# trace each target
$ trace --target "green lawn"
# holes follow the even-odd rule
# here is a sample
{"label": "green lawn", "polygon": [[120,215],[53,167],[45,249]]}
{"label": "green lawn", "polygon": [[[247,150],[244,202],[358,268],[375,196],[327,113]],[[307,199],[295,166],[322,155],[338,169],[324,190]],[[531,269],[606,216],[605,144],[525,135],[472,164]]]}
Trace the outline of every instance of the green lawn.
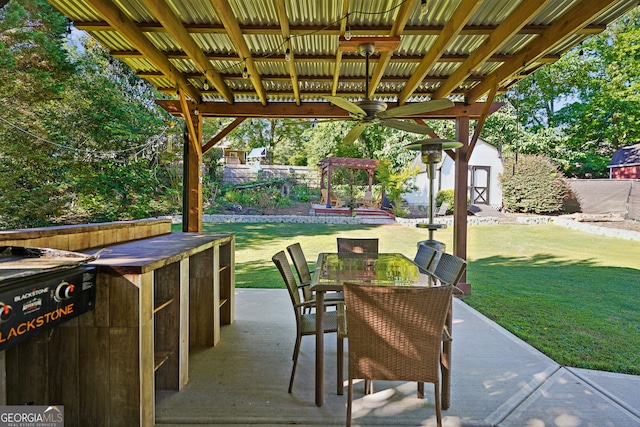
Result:
{"label": "green lawn", "polygon": [[[638,242],[583,233],[552,225],[484,225],[468,227],[468,267],[467,280],[472,286],[472,295],[464,297],[464,301],[563,365],[640,375],[640,254]],[[294,241],[300,242],[312,266],[319,252],[336,250],[336,236],[380,237],[380,252],[400,252],[412,258],[415,253],[417,242],[427,238],[427,231],[399,225],[367,226],[312,224],[222,224],[205,224],[204,232],[236,233],[236,286],[241,287],[283,287],[282,281],[270,257]],[[436,231],[435,238],[446,244],[448,253],[452,248],[452,229]]]}

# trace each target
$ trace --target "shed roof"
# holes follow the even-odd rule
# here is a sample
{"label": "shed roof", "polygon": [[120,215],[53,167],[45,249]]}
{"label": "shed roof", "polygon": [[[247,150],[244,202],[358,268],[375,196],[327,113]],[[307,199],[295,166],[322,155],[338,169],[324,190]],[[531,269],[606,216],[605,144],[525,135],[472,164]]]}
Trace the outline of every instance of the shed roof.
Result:
{"label": "shed roof", "polygon": [[[254,117],[297,115],[301,117],[345,116],[345,111],[331,106],[323,97],[331,94],[357,101],[365,96],[365,59],[356,51],[359,43],[370,40],[377,46],[372,61],[370,98],[387,102],[391,106],[447,97],[470,104],[481,99],[494,88],[502,91],[543,65],[557,60],[561,55],[638,4],[637,0],[427,0],[428,12],[422,13],[420,0],[251,0],[191,0],[169,1],[141,0],[48,0],[80,29],[86,31],[108,49],[113,57],[119,58],[161,91],[173,95],[181,91],[189,103],[165,102],[163,106],[178,116],[187,104],[192,111],[198,103],[202,116]],[[354,37],[347,41],[347,28]]]}
{"label": "shed roof", "polygon": [[254,158],[264,158],[267,156],[267,152],[265,147],[262,147],[258,148],[253,148],[249,154],[247,155],[247,159]]}
{"label": "shed roof", "polygon": [[612,159],[608,166],[610,168],[614,167],[635,166],[640,165],[640,143],[634,145],[623,147],[619,149],[613,154]]}

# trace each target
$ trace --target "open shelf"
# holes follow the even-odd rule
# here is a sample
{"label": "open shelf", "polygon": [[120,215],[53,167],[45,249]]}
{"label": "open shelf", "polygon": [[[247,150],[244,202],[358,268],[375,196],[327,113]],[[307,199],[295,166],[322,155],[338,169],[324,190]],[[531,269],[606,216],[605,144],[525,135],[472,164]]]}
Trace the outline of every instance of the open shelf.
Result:
{"label": "open shelf", "polygon": [[175,300],[172,298],[168,298],[164,299],[157,299],[154,303],[154,308],[153,313],[156,313],[164,308],[173,302]]}
{"label": "open shelf", "polygon": [[154,355],[154,371],[157,371],[169,358],[172,354],[173,352],[169,350],[155,350]]}

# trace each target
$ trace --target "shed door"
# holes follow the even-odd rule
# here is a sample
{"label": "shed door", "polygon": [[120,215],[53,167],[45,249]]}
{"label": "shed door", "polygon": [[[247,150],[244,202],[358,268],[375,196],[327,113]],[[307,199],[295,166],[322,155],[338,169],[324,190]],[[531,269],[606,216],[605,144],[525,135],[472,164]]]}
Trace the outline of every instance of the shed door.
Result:
{"label": "shed door", "polygon": [[470,183],[469,187],[471,203],[476,204],[489,204],[490,173],[490,166],[470,166]]}

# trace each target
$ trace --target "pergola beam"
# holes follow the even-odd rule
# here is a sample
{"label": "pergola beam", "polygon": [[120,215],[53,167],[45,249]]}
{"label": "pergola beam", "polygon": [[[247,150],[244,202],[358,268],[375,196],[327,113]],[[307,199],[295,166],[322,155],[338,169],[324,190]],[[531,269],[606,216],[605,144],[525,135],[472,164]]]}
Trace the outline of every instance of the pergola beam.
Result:
{"label": "pergola beam", "polygon": [[[348,112],[327,102],[313,102],[303,103],[299,106],[286,103],[272,103],[267,107],[255,102],[240,102],[233,105],[229,105],[219,102],[204,102],[199,105],[199,114],[204,117],[234,117],[257,118],[297,118],[301,119],[308,118],[326,119],[335,118],[350,118]],[[485,103],[476,103],[469,105],[458,103],[453,107],[412,116],[406,119],[454,119],[461,116],[467,116],[473,119],[479,118],[483,113]],[[170,100],[157,100],[156,103],[174,116],[182,116],[182,111],[178,101]],[[503,103],[493,103],[490,108],[490,114],[502,107]],[[389,108],[396,107],[397,103],[388,103]]]}
{"label": "pergola beam", "polygon": [[[377,64],[373,75],[370,80],[368,97],[372,99],[381,80],[384,75],[393,53],[392,51],[386,51],[381,54],[380,59]],[[391,37],[396,37],[401,35],[413,9],[414,9],[414,2],[404,2],[398,11],[393,27],[388,35]]]}
{"label": "pergola beam", "polygon": [[[334,68],[334,72],[332,78],[333,83],[331,93],[334,97],[337,93],[338,85],[340,77],[340,70],[343,56],[342,51],[338,49],[335,57]],[[346,30],[347,19],[343,19],[340,23],[340,31],[339,35],[341,40],[343,38]],[[344,0],[342,4],[342,10],[340,16],[347,16],[349,8],[349,0]]]}
{"label": "pergola beam", "polygon": [[210,140],[202,147],[202,151],[206,153],[208,151],[212,148],[226,136],[247,118],[237,118]]}
{"label": "pergola beam", "polygon": [[181,91],[179,94],[179,103],[182,116],[185,120],[187,128],[187,132],[189,136],[189,142],[193,149],[193,152],[200,156],[202,155],[202,148],[198,136],[197,127],[197,123],[194,123],[194,117],[191,112],[188,102],[186,98]]}
{"label": "pergola beam", "polygon": [[[336,57],[328,54],[307,54],[298,52],[296,56],[296,62],[328,62],[332,63]],[[127,51],[110,51],[110,56],[121,59],[134,58],[143,58],[144,56],[141,52],[133,50]],[[238,58],[237,54],[225,53],[205,53],[205,56],[212,61],[216,60],[221,61],[232,61]],[[400,57],[391,58],[389,62],[414,63],[419,63],[425,58],[421,55],[404,55]],[[458,54],[442,54],[438,62],[463,62],[467,60],[468,55]],[[259,57],[253,58],[253,62],[286,62],[285,54],[274,54],[267,57]],[[494,54],[486,60],[489,62],[506,62],[511,60],[515,55],[501,54]],[[163,52],[166,58],[180,60],[189,59],[188,55],[184,52],[180,51]],[[544,55],[537,59],[538,62],[545,63],[549,63],[557,61],[560,57],[559,55]],[[358,55],[343,55],[341,62],[362,62],[362,56]],[[370,58],[370,63],[377,63],[381,58],[374,53]],[[227,74],[222,75],[226,78]]]}
{"label": "pergola beam", "polygon": [[171,64],[167,58],[143,33],[129,17],[112,2],[108,0],[87,0],[87,3],[105,18],[110,25],[118,31],[159,69],[177,83],[180,89],[188,94],[191,99],[197,102],[200,100],[201,96],[200,92],[190,84],[184,76]]}
{"label": "pergola beam", "polygon": [[407,100],[415,91],[420,84],[425,81],[427,74],[432,68],[441,58],[447,48],[462,31],[466,23],[481,4],[483,0],[462,0],[460,4],[453,14],[450,19],[439,34],[436,40],[413,73],[400,93],[398,97],[400,105],[403,105]]}
{"label": "pergola beam", "polygon": [[474,130],[474,133],[471,139],[468,150],[466,154],[466,159],[467,163],[469,162],[474,149],[476,145],[485,122],[487,117],[490,115],[490,106],[493,102],[494,99],[497,92],[497,88],[495,86],[491,91],[485,103],[485,107],[483,110],[482,114],[478,119],[477,124]]}
{"label": "pergola beam", "polygon": [[434,93],[434,98],[443,98],[447,96],[463,82],[475,69],[500,48],[514,35],[533,17],[537,15],[551,0],[528,0],[520,3],[516,8],[489,36],[450,76]]}
{"label": "pergola beam", "polygon": [[183,48],[189,57],[196,65],[209,82],[215,87],[220,94],[228,103],[232,104],[234,100],[233,94],[218,72],[214,68],[211,63],[182,24],[180,18],[176,16],[172,9],[166,4],[164,0],[143,0],[145,4],[158,19],[162,25],[179,43]]}
{"label": "pergola beam", "polygon": [[296,103],[297,105],[301,104],[299,85],[295,64],[294,57],[295,54],[291,48],[289,23],[284,0],[276,0],[276,6],[279,20],[282,31],[282,35],[285,41],[284,45],[285,49],[289,51],[288,69]]}
{"label": "pergola beam", "polygon": [[[344,36],[344,31],[342,22],[340,26],[321,26],[311,25],[307,26],[299,25],[290,27],[290,34],[296,36],[311,33],[326,36]],[[269,25],[239,25],[242,33],[248,35],[281,35],[281,27]],[[226,32],[223,25],[215,24],[196,24],[185,24],[185,29],[191,34],[222,34]],[[391,27],[383,26],[374,26],[374,27],[350,25],[352,33],[356,36],[382,36],[390,34]],[[407,35],[430,36],[437,36],[444,30],[445,26],[433,25],[423,26],[406,26],[403,33]],[[78,29],[91,32],[100,31],[114,31],[114,27],[105,21],[74,21],[73,26]],[[465,25],[461,30],[460,35],[491,34],[497,26],[485,25]],[[167,32],[159,23],[151,22],[141,22],[135,24],[140,31],[152,33]],[[541,34],[548,29],[550,25],[525,25],[517,34],[532,35]],[[607,27],[603,25],[591,24],[581,29],[577,34],[590,35],[601,33]],[[341,16],[345,16],[347,12],[344,8]]]}
{"label": "pergola beam", "polygon": [[240,54],[240,58],[244,63],[249,73],[249,77],[263,106],[267,104],[267,96],[258,71],[254,63],[249,47],[246,42],[239,24],[232,10],[228,0],[210,0],[210,1],[223,25],[228,35]]}
{"label": "pergola beam", "polygon": [[473,102],[496,86],[500,85],[505,79],[523,69],[528,65],[534,62],[546,52],[558,43],[570,35],[578,32],[610,6],[616,0],[602,0],[598,1],[584,0],[571,9],[560,19],[546,29],[542,34],[527,45],[510,61],[505,63],[499,68],[488,76],[486,80],[469,91],[467,98],[469,102]]}

